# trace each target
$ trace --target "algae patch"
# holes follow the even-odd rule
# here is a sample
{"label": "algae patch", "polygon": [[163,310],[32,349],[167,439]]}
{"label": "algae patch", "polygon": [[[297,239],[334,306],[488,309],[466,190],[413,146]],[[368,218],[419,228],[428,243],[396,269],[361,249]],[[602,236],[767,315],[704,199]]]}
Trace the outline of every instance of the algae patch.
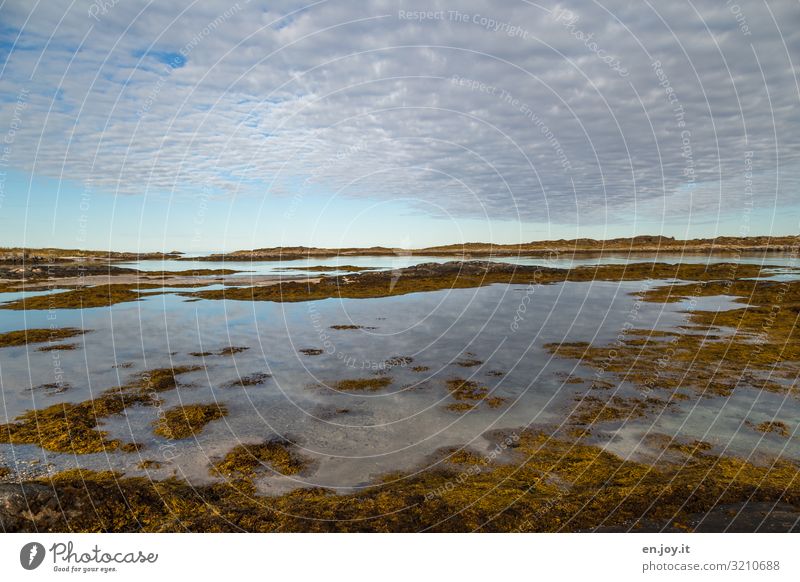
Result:
{"label": "algae patch", "polygon": [[771,267],[756,265],[728,263],[698,264],[636,263],[625,265],[600,265],[561,269],[518,265],[485,261],[453,261],[445,263],[426,263],[391,271],[372,271],[349,275],[325,276],[316,281],[290,281],[268,286],[236,287],[192,292],[183,295],[196,298],[252,301],[298,302],[334,298],[364,298],[397,296],[412,293],[480,287],[496,283],[515,284],[549,284],[567,281],[585,282],[598,281],[628,281],[648,279],[710,281],[740,277],[756,277]]}
{"label": "algae patch", "polygon": [[195,404],[174,407],[167,410],[154,422],[154,433],[166,439],[175,440],[183,439],[199,434],[209,422],[223,418],[227,413],[227,409],[223,404]]}
{"label": "algae patch", "polygon": [[271,374],[263,372],[259,372],[243,376],[242,376],[223,385],[228,388],[257,386],[262,384],[272,377]]}
{"label": "algae patch", "polygon": [[[4,524],[11,531],[185,531],[208,532],[237,531],[260,532],[475,532],[554,532],[606,530],[627,531],[693,530],[702,516],[725,504],[770,502],[800,507],[800,467],[779,459],[757,465],[738,458],[716,456],[689,443],[675,447],[676,460],[655,466],[623,459],[600,448],[567,439],[557,439],[528,428],[515,434],[517,441],[505,454],[478,462],[471,455],[456,455],[451,462],[419,471],[386,475],[374,485],[343,495],[319,487],[299,489],[277,496],[259,496],[247,484],[264,467],[276,471],[272,463],[289,465],[290,471],[303,470],[282,448],[240,449],[215,463],[211,470],[230,475],[229,481],[199,487],[177,479],[155,481],[145,477],[123,477],[111,472],[69,471],[41,480],[47,493],[40,498],[30,495],[30,511]],[[43,510],[56,495],[63,511]]]}
{"label": "algae patch", "polygon": [[15,444],[34,444],[51,451],[81,454],[102,452],[108,450],[122,450],[125,445],[116,439],[109,440],[107,432],[98,428],[104,418],[121,414],[132,405],[155,406],[161,403],[156,393],[177,387],[176,376],[196,369],[191,366],[151,370],[139,375],[130,383],[106,390],[93,399],[78,403],[67,403],[55,404],[43,409],[30,410],[16,418],[14,422],[0,426],[0,442]]}
{"label": "algae patch", "polygon": [[251,478],[264,468],[267,467],[277,473],[284,475],[295,475],[310,467],[310,461],[296,452],[293,444],[284,439],[274,439],[258,444],[245,444],[239,445],[227,453],[223,459],[212,464],[211,474],[230,478]]}
{"label": "algae patch", "polygon": [[45,395],[50,396],[56,395],[65,392],[71,388],[70,384],[66,382],[55,382],[53,383],[48,383],[29,388],[27,389],[34,392],[43,392]]}
{"label": "algae patch", "polygon": [[392,379],[386,376],[379,376],[368,378],[346,379],[336,382],[333,386],[334,389],[347,392],[360,391],[376,391],[386,387],[392,384]]}
{"label": "algae patch", "polygon": [[[64,328],[40,329],[34,329],[14,331],[0,334],[0,348],[8,347],[12,347],[49,342],[54,342],[79,336],[90,331],[71,327]],[[43,352],[46,348],[39,348]]]}
{"label": "algae patch", "polygon": [[164,285],[154,284],[124,284],[120,283],[77,288],[73,290],[59,293],[25,298],[0,305],[0,309],[23,310],[77,309],[108,306],[123,302],[136,301],[147,294],[140,293],[138,290],[162,288]]}
{"label": "algae patch", "polygon": [[486,386],[472,380],[465,379],[458,377],[447,379],[445,383],[450,395],[456,402],[446,405],[446,409],[453,412],[465,412],[474,409],[482,402],[491,408],[497,408],[501,406],[506,402],[505,398],[497,396],[490,396],[490,389]]}
{"label": "algae patch", "polygon": [[791,436],[791,432],[787,424],[781,421],[765,421],[755,425],[751,425],[755,430],[764,433],[773,433],[785,438],[789,438]]}
{"label": "algae patch", "polygon": [[151,395],[139,392],[129,393],[115,387],[103,393],[95,399],[76,404],[69,403],[55,404],[40,410],[31,410],[18,417],[12,424],[0,425],[0,442],[15,444],[34,444],[51,451],[81,454],[101,452],[120,448],[122,443],[118,440],[107,440],[108,433],[98,429],[99,421],[104,418],[122,413],[127,407],[134,405],[155,405],[156,401]]}
{"label": "algae patch", "polygon": [[798,395],[796,379],[800,371],[800,332],[796,322],[800,313],[800,281],[768,281],[730,280],[668,285],[649,290],[641,294],[642,300],[650,302],[681,301],[696,297],[735,296],[743,308],[722,311],[694,310],[686,313],[691,325],[678,331],[643,329],[628,329],[623,331],[613,345],[594,346],[584,342],[548,344],[543,347],[560,356],[575,359],[595,370],[599,379],[609,373],[646,391],[661,390],[670,392],[673,398],[685,398],[691,394],[699,396],[728,396],[735,390],[745,388]]}
{"label": "algae patch", "polygon": [[216,351],[193,352],[188,355],[198,357],[225,356],[232,356],[238,353],[244,352],[250,348],[241,346],[229,346]]}

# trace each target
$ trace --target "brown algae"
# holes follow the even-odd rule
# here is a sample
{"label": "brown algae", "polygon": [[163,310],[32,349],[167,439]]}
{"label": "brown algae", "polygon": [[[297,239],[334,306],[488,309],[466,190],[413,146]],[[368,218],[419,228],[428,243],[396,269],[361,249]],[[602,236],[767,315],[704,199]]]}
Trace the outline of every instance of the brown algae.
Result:
{"label": "brown algae", "polygon": [[193,367],[178,367],[152,370],[139,375],[130,383],[106,390],[93,399],[78,403],[60,403],[41,409],[30,410],[17,417],[14,422],[0,426],[0,443],[23,444],[34,444],[51,451],[81,454],[120,449],[124,445],[117,439],[107,440],[108,433],[98,428],[104,418],[122,414],[129,406],[157,406],[160,402],[157,393],[177,387],[176,376],[197,369]]}
{"label": "brown algae", "polygon": [[[199,487],[174,478],[157,482],[145,477],[124,477],[112,472],[68,471],[40,480],[52,488],[49,494],[33,501],[29,512],[4,526],[11,531],[123,531],[382,532],[436,531],[440,532],[589,531],[600,529],[658,531],[665,527],[675,530],[693,530],[698,516],[730,503],[779,502],[797,506],[800,502],[800,467],[781,459],[758,465],[737,458],[720,457],[693,449],[690,455],[675,450],[678,460],[653,466],[624,459],[591,445],[551,437],[531,429],[516,433],[516,446],[503,459],[491,459],[467,472],[452,464],[412,473],[387,475],[376,484],[345,495],[321,488],[306,488],[275,496],[255,496],[252,488],[231,487],[227,482]],[[236,479],[246,482],[261,465],[257,455],[246,455],[226,468]],[[42,511],[55,495],[64,511]]]}
{"label": "brown algae", "polygon": [[445,409],[453,412],[463,412],[474,409],[481,401],[491,408],[497,408],[501,406],[506,402],[505,398],[497,396],[490,396],[490,391],[488,387],[473,380],[469,380],[457,377],[444,381],[451,397],[457,401],[457,402],[446,405]]}
{"label": "brown algae", "polygon": [[386,387],[392,384],[392,378],[385,376],[379,376],[368,378],[346,379],[336,382],[332,387],[337,390],[346,392],[357,391],[376,391]]}
{"label": "brown algae", "polygon": [[296,452],[294,445],[287,440],[278,438],[257,444],[245,444],[239,445],[227,453],[223,459],[212,464],[211,474],[230,478],[250,478],[256,475],[258,471],[266,467],[281,475],[295,475],[310,467],[310,461]]}
{"label": "brown algae", "polygon": [[258,372],[240,377],[225,384],[225,387],[229,388],[240,387],[247,387],[261,385],[273,376],[271,374],[263,372]]}
{"label": "brown algae", "polygon": [[697,264],[637,263],[625,265],[600,265],[561,269],[479,261],[454,261],[447,263],[426,263],[393,271],[364,272],[359,274],[321,277],[318,281],[284,282],[275,285],[248,287],[235,287],[186,293],[185,296],[207,299],[223,299],[249,301],[297,302],[333,298],[361,298],[397,296],[412,293],[478,287],[496,283],[517,284],[548,284],[569,281],[587,282],[596,281],[628,281],[654,279],[670,280],[675,279],[703,281],[727,280],[737,277],[756,277],[772,267],[758,265],[729,263]]}
{"label": "brown algae", "polygon": [[764,433],[773,433],[785,438],[789,438],[791,436],[791,432],[787,424],[781,421],[766,421],[755,425],[752,425],[755,430]]}
{"label": "brown algae", "polygon": [[167,410],[154,422],[154,433],[166,439],[177,440],[191,437],[201,433],[205,426],[212,421],[220,419],[227,414],[227,408],[221,404],[194,404],[174,407]]}
{"label": "brown algae", "polygon": [[217,420],[228,414],[228,409],[222,404],[189,404],[185,406],[176,406],[165,411],[153,424],[153,432],[162,438],[173,440],[185,439],[200,434],[208,423]]}
{"label": "brown algae", "polygon": [[124,284],[120,283],[79,288],[54,294],[29,297],[1,305],[0,309],[21,310],[76,309],[110,306],[121,302],[137,301],[144,295],[138,290],[162,288],[164,285],[154,284]]}
{"label": "brown algae", "polygon": [[[79,336],[90,331],[71,327],[65,328],[39,329],[20,330],[0,334],[0,348],[9,347],[16,347],[31,344],[50,342],[54,342]],[[46,348],[39,348],[43,352]]]}

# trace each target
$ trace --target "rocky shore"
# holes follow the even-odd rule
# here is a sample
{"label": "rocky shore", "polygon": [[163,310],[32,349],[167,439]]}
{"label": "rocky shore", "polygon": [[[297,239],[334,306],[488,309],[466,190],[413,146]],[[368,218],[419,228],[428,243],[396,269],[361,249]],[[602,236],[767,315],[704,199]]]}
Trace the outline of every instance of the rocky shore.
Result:
{"label": "rocky shore", "polygon": [[425,256],[484,257],[523,256],[555,258],[559,256],[568,257],[574,255],[665,254],[757,253],[796,252],[800,246],[800,236],[765,237],[723,237],[681,240],[670,237],[644,235],[635,237],[600,240],[583,238],[568,240],[537,241],[519,244],[466,243],[413,249],[393,248],[378,246],[369,247],[327,248],[296,246],[263,248],[213,254],[202,257],[184,258],[179,260],[227,261],[266,261],[349,256]]}

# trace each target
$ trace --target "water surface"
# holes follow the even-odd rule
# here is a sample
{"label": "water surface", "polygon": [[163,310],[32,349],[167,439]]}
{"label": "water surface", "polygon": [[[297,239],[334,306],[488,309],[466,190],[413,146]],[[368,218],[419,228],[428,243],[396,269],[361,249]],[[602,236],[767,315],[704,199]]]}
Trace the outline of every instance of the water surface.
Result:
{"label": "water surface", "polygon": [[[74,466],[119,470],[129,475],[144,474],[136,465],[143,459],[159,460],[163,467],[149,472],[155,479],[176,474],[199,484],[211,480],[207,465],[239,443],[253,443],[277,436],[286,437],[316,461],[314,470],[303,476],[266,475],[259,483],[265,492],[279,492],[294,487],[318,485],[346,490],[366,485],[382,474],[427,466],[440,447],[465,445],[483,451],[489,443],[481,434],[494,429],[518,430],[529,425],[559,426],[587,386],[564,381],[572,375],[592,379],[593,371],[553,355],[542,346],[553,341],[588,341],[600,346],[613,341],[626,326],[674,331],[687,322],[686,303],[641,303],[635,294],[661,282],[568,282],[543,286],[497,285],[370,299],[331,299],[299,303],[188,300],[171,288],[137,302],[92,309],[19,312],[0,310],[0,332],[37,327],[80,327],[93,331],[65,343],[78,343],[76,351],[40,352],[34,346],[0,349],[1,422],[9,422],[24,411],[63,402],[80,402],[152,368],[202,364],[203,369],[181,376],[182,386],[162,394],[165,408],[180,404],[221,402],[230,410],[226,418],[210,423],[198,437],[170,442],[153,434],[151,424],[160,412],[155,408],[134,408],[103,422],[111,437],[145,444],[140,453],[108,453],[76,456],[42,451],[34,446],[0,445],[0,462],[53,471]],[[710,398],[689,402],[662,416],[626,422],[603,437],[603,446],[624,457],[637,458],[647,452],[644,437],[653,432],[712,441],[731,455],[778,454],[800,459],[800,452],[784,439],[742,428],[743,421],[784,420],[794,423],[800,412],[796,399],[744,390],[728,398]],[[477,380],[507,402],[496,410],[484,405],[462,415],[445,409],[452,401],[443,382],[455,377]],[[379,375],[391,377],[392,385],[377,392],[347,393],[333,389],[338,380]],[[342,257],[329,263],[387,268],[387,257]],[[729,297],[703,297],[695,309],[725,309],[742,306]],[[229,387],[232,380],[257,373],[272,375],[256,387]],[[70,389],[53,395],[33,388],[53,382],[60,373]],[[232,356],[192,357],[193,352],[215,352],[230,345],[250,348]],[[386,365],[392,357],[411,358],[407,364]],[[260,264],[266,274],[287,263]],[[305,348],[323,349],[321,356],[302,355]],[[632,386],[619,385],[619,394],[634,394]],[[364,329],[334,330],[336,325],[358,325]],[[162,261],[157,268],[175,268]],[[422,259],[407,257],[405,265]],[[317,258],[304,265],[325,263]],[[778,264],[772,255],[764,262]],[[533,258],[520,264],[539,264]]]}

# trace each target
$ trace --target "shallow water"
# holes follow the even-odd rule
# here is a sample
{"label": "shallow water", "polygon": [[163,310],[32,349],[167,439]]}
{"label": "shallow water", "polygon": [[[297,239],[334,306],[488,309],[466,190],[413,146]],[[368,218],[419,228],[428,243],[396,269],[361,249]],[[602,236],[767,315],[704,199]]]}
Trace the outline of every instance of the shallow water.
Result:
{"label": "shallow water", "polygon": [[[269,275],[282,274],[288,277],[299,275],[315,275],[348,272],[335,270],[337,266],[353,266],[380,270],[405,268],[427,262],[442,263],[458,259],[452,256],[444,257],[396,255],[392,256],[346,256],[322,258],[312,258],[282,261],[198,261],[152,260],[124,263],[118,265],[147,271],[190,271],[200,269],[233,269],[255,275]],[[533,266],[545,266],[555,268],[568,268],[587,265],[610,264],[624,264],[636,262],[652,262],[705,264],[711,262],[732,262],[790,267],[800,267],[796,257],[779,253],[735,256],[715,256],[688,254],[631,254],[612,256],[572,256],[565,254],[555,258],[513,256],[483,259],[479,256],[475,259]],[[330,266],[332,271],[304,271],[301,267]]]}
{"label": "shallow water", "polygon": [[[426,466],[432,453],[443,446],[465,445],[483,451],[489,444],[481,435],[489,430],[560,424],[586,386],[564,382],[571,373],[591,380],[593,372],[550,354],[542,345],[562,341],[612,342],[626,325],[672,330],[687,322],[686,303],[657,304],[638,301],[635,294],[660,282],[569,282],[543,286],[500,285],[371,299],[332,299],[300,303],[189,300],[174,293],[147,297],[141,301],[93,309],[21,312],[0,310],[0,332],[26,328],[73,326],[93,330],[85,336],[64,341],[80,345],[75,351],[37,352],[35,346],[0,349],[0,422],[8,422],[26,410],[63,402],[81,402],[150,368],[204,364],[204,369],[181,376],[181,387],[162,394],[165,409],[178,404],[222,402],[230,409],[227,417],[209,424],[198,437],[169,442],[153,434],[151,424],[160,412],[155,408],[129,408],[126,414],[104,421],[111,437],[146,445],[140,453],[110,453],[77,456],[40,451],[37,447],[0,445],[0,463],[40,461],[35,470],[56,470],[77,466],[142,474],[135,466],[143,459],[161,460],[163,468],[149,471],[155,479],[177,473],[196,483],[209,482],[208,464],[239,443],[252,443],[276,436],[287,437],[317,464],[307,476],[264,476],[259,485],[268,493],[300,486],[320,485],[344,490],[365,485],[381,474]],[[800,459],[800,452],[788,440],[742,428],[743,419],[795,421],[800,411],[797,401],[773,394],[735,392],[735,396],[688,402],[661,417],[632,421],[604,436],[603,445],[613,452],[635,458],[647,452],[641,438],[649,431],[711,441],[729,452],[742,455],[780,454]],[[443,381],[456,376],[477,380],[508,401],[496,410],[484,405],[462,415],[444,409],[452,401]],[[377,392],[345,393],[331,388],[338,380],[373,376],[380,373],[390,376],[392,385]],[[695,309],[728,309],[741,306],[728,297],[699,298]],[[257,386],[229,388],[229,382],[257,372],[273,375]],[[31,388],[53,382],[60,373],[71,388],[54,396]],[[218,351],[228,345],[250,348],[233,356],[194,357],[189,353]],[[410,364],[387,366],[385,361],[398,355],[414,359]],[[306,347],[323,349],[323,355],[309,357],[298,352]],[[333,330],[333,325],[358,325],[375,329]],[[344,262],[366,266],[364,257],[343,257]],[[412,371],[412,366],[427,366],[427,371]]]}
{"label": "shallow water", "polygon": [[54,288],[52,289],[33,291],[26,291],[4,292],[0,293],[0,303],[3,303],[15,301],[22,299],[62,292],[67,289]]}

